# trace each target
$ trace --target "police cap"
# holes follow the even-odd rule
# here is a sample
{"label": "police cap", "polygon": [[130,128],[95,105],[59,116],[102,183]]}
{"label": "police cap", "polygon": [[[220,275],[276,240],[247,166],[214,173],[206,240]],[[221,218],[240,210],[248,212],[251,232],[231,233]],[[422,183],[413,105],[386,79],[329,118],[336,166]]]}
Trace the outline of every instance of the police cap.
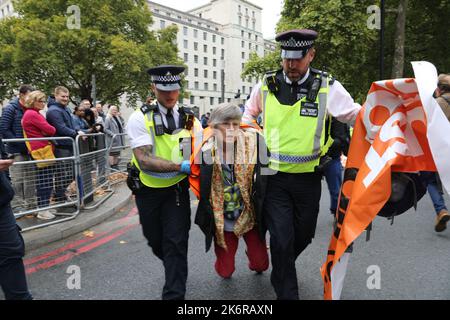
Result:
{"label": "police cap", "polygon": [[308,29],[293,29],[295,30],[290,30],[280,33],[276,36],[275,40],[280,43],[281,47],[281,57],[284,59],[299,59],[303,58],[311,47],[313,46],[314,42],[318,35],[316,31]]}
{"label": "police cap", "polygon": [[186,69],[182,66],[170,65],[161,65],[148,69],[147,72],[151,77],[152,82],[155,83],[156,89],[164,91],[170,91],[179,90],[181,87],[181,73]]}

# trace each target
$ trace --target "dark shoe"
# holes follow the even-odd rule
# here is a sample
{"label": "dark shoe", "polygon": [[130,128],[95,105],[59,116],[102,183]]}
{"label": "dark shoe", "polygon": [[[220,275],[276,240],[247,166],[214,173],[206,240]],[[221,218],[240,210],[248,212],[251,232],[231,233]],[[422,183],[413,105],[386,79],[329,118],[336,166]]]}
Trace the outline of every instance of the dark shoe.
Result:
{"label": "dark shoe", "polygon": [[447,210],[444,209],[440,211],[436,219],[435,230],[437,232],[441,232],[445,230],[447,222],[450,220],[450,215]]}

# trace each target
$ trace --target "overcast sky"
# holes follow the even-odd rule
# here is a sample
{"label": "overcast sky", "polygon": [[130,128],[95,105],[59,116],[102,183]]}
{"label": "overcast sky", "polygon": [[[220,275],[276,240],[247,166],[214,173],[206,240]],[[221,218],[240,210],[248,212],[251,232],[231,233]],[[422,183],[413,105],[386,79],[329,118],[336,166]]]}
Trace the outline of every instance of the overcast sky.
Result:
{"label": "overcast sky", "polygon": [[[246,0],[248,1],[262,8],[263,8],[262,13],[263,22],[262,25],[262,30],[264,38],[269,39],[273,39],[275,36],[275,28],[280,16],[280,13],[282,5],[283,0]],[[211,2],[208,0],[151,0],[151,1],[170,7],[175,8],[181,11],[186,11]]]}

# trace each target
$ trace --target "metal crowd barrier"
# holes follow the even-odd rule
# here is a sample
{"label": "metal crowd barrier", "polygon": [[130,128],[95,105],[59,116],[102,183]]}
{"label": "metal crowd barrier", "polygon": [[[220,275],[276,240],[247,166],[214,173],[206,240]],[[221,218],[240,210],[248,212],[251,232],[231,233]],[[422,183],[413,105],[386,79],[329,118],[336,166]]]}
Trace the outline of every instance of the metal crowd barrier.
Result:
{"label": "metal crowd barrier", "polygon": [[[74,143],[74,139],[67,137],[46,137],[44,138],[16,139],[4,139],[3,143],[9,143],[31,141],[49,141],[54,144],[64,140],[70,141],[71,147],[67,148],[67,156],[60,157],[55,159],[47,160],[33,160],[19,161],[15,161],[9,170],[10,179],[15,192],[11,205],[16,219],[35,214],[41,211],[55,209],[58,216],[61,216],[65,218],[46,221],[21,228],[26,231],[59,223],[74,219],[80,212],[80,189],[78,185],[78,180],[74,178],[79,175],[79,167],[77,163],[78,151]],[[64,192],[63,195],[56,196],[56,189],[65,190],[71,185],[71,192]],[[64,212],[56,209],[70,206],[76,211],[68,212]],[[40,164],[49,164],[45,167],[39,168]],[[54,155],[58,157],[58,153]]]}
{"label": "metal crowd barrier", "polygon": [[[96,208],[113,195],[114,190],[110,187],[121,180],[111,182],[109,178],[116,173],[126,172],[126,164],[131,157],[131,151],[126,134],[118,134],[113,136],[111,140],[107,139],[105,133],[80,135],[74,139],[67,137],[53,137],[22,139],[3,139],[4,144],[17,142],[34,141],[49,141],[55,144],[62,140],[70,141],[69,156],[59,157],[55,149],[56,159],[48,160],[35,160],[15,161],[9,170],[11,181],[16,193],[11,203],[15,218],[23,220],[22,232],[51,225],[75,219],[82,209],[89,210]],[[53,220],[31,220],[32,215],[45,210],[51,210],[57,217]],[[120,153],[120,162],[118,167],[111,168],[108,159],[111,152]],[[115,137],[120,137],[123,145],[112,147]],[[42,201],[42,195],[51,193],[49,202]],[[45,168],[38,168],[39,163],[52,163]],[[95,195],[101,195],[94,202]],[[60,197],[63,189],[65,197]],[[56,189],[59,189],[59,196],[56,195]]]}
{"label": "metal crowd barrier", "polygon": [[[131,161],[132,153],[127,134],[125,133],[118,134],[114,134],[111,138],[107,153],[109,157],[113,153],[119,153],[119,162],[117,167],[111,167],[108,161],[108,168],[111,174],[122,172],[126,172],[126,164]],[[115,142],[120,144],[117,146],[113,147],[114,143]],[[115,184],[114,182],[111,184]]]}

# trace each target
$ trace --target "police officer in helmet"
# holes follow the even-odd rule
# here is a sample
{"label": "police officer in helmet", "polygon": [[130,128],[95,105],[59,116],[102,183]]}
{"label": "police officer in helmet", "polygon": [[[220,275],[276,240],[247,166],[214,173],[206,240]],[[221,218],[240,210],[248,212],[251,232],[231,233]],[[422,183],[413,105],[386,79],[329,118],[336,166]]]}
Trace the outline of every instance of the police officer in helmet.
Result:
{"label": "police officer in helmet", "polygon": [[190,218],[191,213],[190,205],[188,176],[190,172],[191,133],[201,126],[190,109],[179,105],[178,101],[181,85],[181,77],[184,67],[169,65],[162,65],[147,70],[152,80],[152,89],[157,99],[150,105],[145,104],[131,115],[128,123],[127,130],[133,152],[133,156],[129,168],[129,176],[127,182],[134,194],[144,235],[156,256],[163,261],[165,272],[165,283],[162,294],[162,299],[184,299],[188,269],[187,264],[187,257],[188,235],[191,223]]}
{"label": "police officer in helmet", "polygon": [[326,124],[332,116],[343,122],[353,122],[361,108],[340,83],[325,72],[310,67],[316,53],[314,46],[318,33],[310,29],[288,30],[277,35],[275,40],[281,44],[282,69],[267,73],[262,81],[254,87],[245,107],[244,121],[253,122],[262,114],[262,124],[266,141],[269,151],[269,166],[274,174],[268,176],[264,201],[264,220],[270,234],[270,244],[272,267],[271,281],[278,299],[299,299],[295,262],[297,258],[314,238],[321,193],[321,182],[323,162],[326,153],[333,140]]}

